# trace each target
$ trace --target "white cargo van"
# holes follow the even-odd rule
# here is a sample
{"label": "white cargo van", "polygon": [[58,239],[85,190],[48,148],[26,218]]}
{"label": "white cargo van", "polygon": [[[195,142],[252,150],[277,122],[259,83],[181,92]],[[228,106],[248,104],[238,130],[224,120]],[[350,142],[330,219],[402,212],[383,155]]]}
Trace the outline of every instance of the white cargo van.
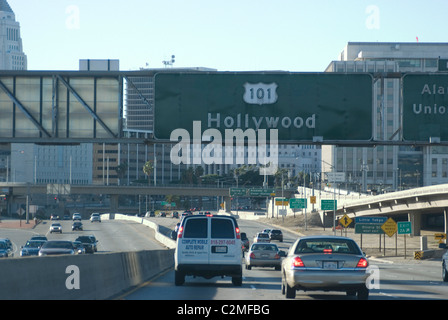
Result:
{"label": "white cargo van", "polygon": [[228,276],[232,277],[232,283],[237,286],[242,286],[242,255],[240,231],[236,220],[234,217],[222,215],[190,215],[184,217],[178,231],[177,245],[175,251],[175,285],[182,285],[185,281],[185,276],[199,276],[209,279],[216,276]]}

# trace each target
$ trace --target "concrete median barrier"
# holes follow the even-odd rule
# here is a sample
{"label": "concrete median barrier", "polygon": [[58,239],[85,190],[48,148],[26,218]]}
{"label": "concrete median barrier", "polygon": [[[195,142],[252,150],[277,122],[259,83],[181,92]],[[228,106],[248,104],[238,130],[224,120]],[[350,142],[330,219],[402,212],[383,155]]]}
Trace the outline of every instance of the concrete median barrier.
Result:
{"label": "concrete median barrier", "polygon": [[43,300],[52,299],[75,300],[106,299],[118,294],[151,278],[159,273],[172,267],[174,263],[174,257],[173,250],[153,250],[147,251],[109,253],[89,255],[71,255],[23,258],[19,259],[0,259],[0,299],[7,300],[32,300],[36,299]]}

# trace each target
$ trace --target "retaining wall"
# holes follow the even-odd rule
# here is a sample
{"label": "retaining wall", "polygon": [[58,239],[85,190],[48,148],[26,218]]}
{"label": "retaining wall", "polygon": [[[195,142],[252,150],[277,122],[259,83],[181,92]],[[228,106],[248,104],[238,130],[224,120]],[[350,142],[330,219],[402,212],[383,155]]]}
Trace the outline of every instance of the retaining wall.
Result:
{"label": "retaining wall", "polygon": [[[49,299],[53,300],[60,299],[66,300],[75,299],[87,300],[94,299],[106,299],[123,292],[174,266],[174,250],[168,249],[166,250],[149,250],[133,252],[101,253],[78,255],[69,255],[38,257],[26,257],[0,260],[0,299],[22,300],[31,300],[35,299],[44,300]],[[175,242],[158,232],[158,225],[141,218],[116,215],[111,218],[137,221],[155,229],[156,239],[169,248],[174,248]],[[106,219],[106,214],[101,217]]]}

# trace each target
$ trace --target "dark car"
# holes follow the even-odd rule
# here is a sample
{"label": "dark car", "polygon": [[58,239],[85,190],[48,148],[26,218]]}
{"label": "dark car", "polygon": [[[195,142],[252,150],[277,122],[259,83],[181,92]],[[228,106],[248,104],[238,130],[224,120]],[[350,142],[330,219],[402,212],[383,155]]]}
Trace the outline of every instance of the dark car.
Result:
{"label": "dark car", "polygon": [[26,245],[21,247],[20,256],[37,256],[41,247],[47,241],[45,240],[30,240],[25,244]]}
{"label": "dark car", "polygon": [[49,240],[43,244],[39,251],[39,256],[55,255],[70,254],[75,254],[75,249],[71,241],[61,240]]}
{"label": "dark car", "polygon": [[48,241],[47,237],[43,235],[37,235],[33,236],[29,239],[32,240],[39,240]]}
{"label": "dark car", "polygon": [[274,229],[269,232],[270,240],[277,240],[281,242],[283,242],[283,236],[282,231],[277,229]]}
{"label": "dark car", "polygon": [[95,250],[96,245],[96,241],[89,236],[79,236],[75,241],[80,241],[85,249],[86,253],[93,253],[97,250]]}
{"label": "dark car", "polygon": [[0,258],[4,257],[8,257],[10,254],[10,250],[8,244],[4,241],[0,241]]}
{"label": "dark car", "polygon": [[249,249],[250,243],[248,238],[245,232],[241,232],[241,236],[242,248],[243,251],[248,251]]}
{"label": "dark car", "polygon": [[83,229],[83,225],[81,221],[75,221],[74,223],[73,221],[72,230],[73,231],[78,230],[82,231]]}

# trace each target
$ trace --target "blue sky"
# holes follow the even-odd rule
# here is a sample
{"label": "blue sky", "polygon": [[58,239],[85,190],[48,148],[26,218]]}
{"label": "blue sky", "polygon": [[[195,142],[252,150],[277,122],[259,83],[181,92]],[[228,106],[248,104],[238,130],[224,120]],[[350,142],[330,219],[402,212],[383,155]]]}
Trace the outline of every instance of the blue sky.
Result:
{"label": "blue sky", "polygon": [[120,59],[120,70],[135,70],[141,67],[163,68],[162,60],[167,60],[174,54],[176,58],[175,67],[204,67],[215,68],[221,71],[249,71],[272,70],[301,71],[323,71],[332,60],[336,59],[348,41],[383,42],[416,42],[418,37],[419,42],[448,42],[448,23],[446,17],[448,10],[448,1],[444,0],[314,0],[268,0],[126,0],[8,0],[20,23],[24,49],[28,57],[28,70],[78,70],[79,59]]}

